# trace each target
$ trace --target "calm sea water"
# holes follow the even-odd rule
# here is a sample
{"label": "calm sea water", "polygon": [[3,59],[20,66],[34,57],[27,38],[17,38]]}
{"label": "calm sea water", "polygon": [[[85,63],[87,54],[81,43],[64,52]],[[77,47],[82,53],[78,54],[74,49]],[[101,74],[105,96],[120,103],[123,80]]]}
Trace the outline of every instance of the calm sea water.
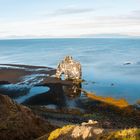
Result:
{"label": "calm sea water", "polygon": [[[95,92],[97,95],[106,96],[111,96],[117,98],[123,98],[127,99],[130,103],[134,103],[140,99],[140,39],[32,39],[28,40],[0,40],[0,63],[20,64],[39,65],[52,67],[56,68],[56,67],[60,60],[62,60],[64,56],[68,55],[72,55],[74,59],[80,61],[82,65],[83,77],[86,81],[83,85],[83,88],[89,91]],[[129,63],[129,65],[125,65],[125,63]]]}

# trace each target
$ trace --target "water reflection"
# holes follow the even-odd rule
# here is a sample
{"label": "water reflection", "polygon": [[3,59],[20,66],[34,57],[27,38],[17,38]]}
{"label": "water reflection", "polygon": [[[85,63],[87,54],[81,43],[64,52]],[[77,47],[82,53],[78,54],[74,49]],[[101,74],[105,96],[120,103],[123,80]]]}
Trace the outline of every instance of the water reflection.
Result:
{"label": "water reflection", "polygon": [[39,94],[31,97],[26,100],[26,101],[22,103],[28,105],[56,105],[54,106],[60,109],[63,108],[76,108],[78,107],[77,100],[81,99],[80,98],[81,92],[80,88],[81,90],[81,84],[77,84],[67,85],[58,84],[54,83],[56,84],[51,84],[47,85],[50,89],[49,91],[42,93]]}
{"label": "water reflection", "polygon": [[7,95],[12,98],[19,103],[21,103],[27,105],[54,105],[58,108],[62,108],[65,107],[69,108],[72,107],[74,108],[78,106],[77,104],[77,100],[80,99],[81,91],[81,84],[64,85],[62,84],[56,83],[54,84],[49,84],[46,86],[37,86],[31,87],[24,85],[20,85],[12,84],[0,86],[0,93],[6,95]]}
{"label": "water reflection", "polygon": [[65,94],[67,97],[67,98],[72,99],[78,97],[80,97],[81,93],[81,89],[82,87],[81,83],[78,84],[74,83],[74,84],[66,86],[63,86],[63,90]]}
{"label": "water reflection", "polygon": [[37,95],[33,96],[29,98],[24,102],[23,103],[23,104],[30,105],[51,105],[49,104],[53,105],[51,104],[58,106],[58,107],[62,107],[66,106],[66,101],[63,89],[61,84],[50,84],[47,86],[51,89],[49,91],[41,93]]}

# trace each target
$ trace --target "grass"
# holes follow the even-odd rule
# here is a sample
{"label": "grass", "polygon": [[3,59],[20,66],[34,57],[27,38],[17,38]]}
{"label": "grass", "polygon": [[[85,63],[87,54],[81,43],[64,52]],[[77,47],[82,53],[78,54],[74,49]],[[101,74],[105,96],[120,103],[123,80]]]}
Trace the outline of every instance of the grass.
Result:
{"label": "grass", "polygon": [[134,128],[130,128],[132,129],[126,129],[113,132],[109,133],[109,135],[107,136],[103,136],[103,139],[110,140],[140,140],[140,129]]}
{"label": "grass", "polygon": [[[136,128],[132,128],[128,129],[118,130],[111,132],[113,131],[106,131],[102,133],[99,137],[95,137],[99,140],[140,140],[140,129]],[[57,129],[50,133],[50,135],[48,139],[49,140],[55,140],[62,137],[66,135],[65,139],[66,138],[73,138],[71,137],[71,133],[70,131],[75,127],[77,126],[74,125],[69,125],[65,126],[61,128]]]}
{"label": "grass", "polygon": [[[109,130],[107,133],[107,131],[102,134],[98,137],[95,137],[99,140],[140,140],[140,129],[136,128],[132,128],[130,129],[118,130],[113,132],[109,132]],[[69,136],[69,138],[71,137],[71,133],[68,133],[76,126],[72,125],[68,125],[66,126],[65,126],[61,128],[57,129],[52,132],[51,133],[48,139],[49,140],[55,140],[60,137],[61,138],[60,136],[65,136],[63,135]]]}
{"label": "grass", "polygon": [[63,134],[64,135],[68,133],[74,126],[75,125],[69,125],[65,126],[61,128],[59,128],[50,133],[50,137],[49,135],[48,140],[54,140],[58,138],[59,136]]}

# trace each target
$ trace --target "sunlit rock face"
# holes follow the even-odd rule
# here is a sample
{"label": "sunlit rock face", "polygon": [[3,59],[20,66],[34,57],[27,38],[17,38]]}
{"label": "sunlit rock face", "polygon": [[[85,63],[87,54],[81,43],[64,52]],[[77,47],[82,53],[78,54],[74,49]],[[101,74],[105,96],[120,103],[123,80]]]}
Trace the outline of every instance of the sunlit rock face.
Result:
{"label": "sunlit rock face", "polygon": [[82,73],[81,68],[81,64],[78,62],[74,60],[73,59],[71,56],[66,56],[58,65],[56,72],[56,76],[57,78],[61,78],[62,74],[64,74],[64,79],[69,80],[67,79],[76,80],[81,79]]}

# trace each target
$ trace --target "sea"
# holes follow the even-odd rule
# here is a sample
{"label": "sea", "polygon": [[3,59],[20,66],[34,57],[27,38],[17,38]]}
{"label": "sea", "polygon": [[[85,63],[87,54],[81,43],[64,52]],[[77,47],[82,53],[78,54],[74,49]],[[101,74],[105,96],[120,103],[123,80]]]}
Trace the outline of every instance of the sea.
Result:
{"label": "sea", "polygon": [[82,88],[88,91],[92,92],[97,95],[105,97],[113,97],[117,99],[125,98],[130,104],[135,104],[140,98],[140,39],[130,38],[66,38],[62,39],[56,38],[58,39],[22,39],[4,40],[0,40],[0,64],[21,64],[42,66],[46,66],[50,67],[57,68],[58,63],[66,56],[70,55],[76,60],[80,62],[82,66],[82,78],[86,81],[82,83]]}

